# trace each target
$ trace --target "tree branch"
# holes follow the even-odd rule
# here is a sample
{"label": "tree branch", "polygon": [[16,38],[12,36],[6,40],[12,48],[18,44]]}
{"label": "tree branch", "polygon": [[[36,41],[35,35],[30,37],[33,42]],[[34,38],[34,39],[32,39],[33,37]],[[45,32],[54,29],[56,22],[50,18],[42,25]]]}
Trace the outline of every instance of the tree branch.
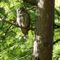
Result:
{"label": "tree branch", "polygon": [[58,15],[59,17],[60,15],[60,13],[56,8],[55,11]]}
{"label": "tree branch", "polygon": [[60,28],[60,25],[54,24],[54,27],[55,29]]}
{"label": "tree branch", "polygon": [[[9,24],[13,25],[19,28],[25,28],[20,26],[15,22],[13,20],[12,22],[4,20],[0,20],[0,22],[5,22]],[[36,29],[31,27],[30,26],[29,30],[33,30],[34,31]]]}
{"label": "tree branch", "polygon": [[53,45],[59,42],[60,40],[60,39],[57,39],[57,40],[53,42]]}
{"label": "tree branch", "polygon": [[12,21],[13,22],[7,21],[3,19],[4,20],[0,20],[0,22],[5,22],[9,24],[13,25],[17,27],[21,27],[19,26],[18,26],[16,22]]}
{"label": "tree branch", "polygon": [[32,5],[37,5],[37,0],[23,0],[23,1]]}

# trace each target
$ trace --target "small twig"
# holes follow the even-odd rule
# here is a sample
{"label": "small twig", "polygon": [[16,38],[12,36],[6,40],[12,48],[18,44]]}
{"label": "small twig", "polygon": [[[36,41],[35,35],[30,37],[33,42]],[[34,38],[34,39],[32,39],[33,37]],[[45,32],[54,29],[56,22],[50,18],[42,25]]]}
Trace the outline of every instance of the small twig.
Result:
{"label": "small twig", "polygon": [[53,41],[53,45],[59,42],[60,40],[60,39],[57,39],[54,43]]}
{"label": "small twig", "polygon": [[55,29],[60,28],[60,25],[54,24],[54,27]]}
{"label": "small twig", "polygon": [[6,34],[4,35],[6,35],[12,25],[10,25],[4,33]]}
{"label": "small twig", "polygon": [[59,17],[60,15],[60,13],[56,8],[55,11],[58,15]]}

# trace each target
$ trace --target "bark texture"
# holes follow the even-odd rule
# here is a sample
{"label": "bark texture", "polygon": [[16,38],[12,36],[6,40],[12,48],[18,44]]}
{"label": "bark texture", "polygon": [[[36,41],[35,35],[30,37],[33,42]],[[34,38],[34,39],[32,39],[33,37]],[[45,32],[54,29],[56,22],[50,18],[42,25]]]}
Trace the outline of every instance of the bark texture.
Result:
{"label": "bark texture", "polygon": [[[38,18],[36,23],[36,37],[35,37],[36,42],[33,47],[35,47],[35,48],[33,48],[33,60],[52,60],[52,46],[53,46],[53,25],[54,25],[54,0],[39,0],[39,2],[38,3],[37,6],[38,6],[37,14],[38,13]],[[37,51],[35,53],[34,50],[35,50],[35,48],[36,48]],[[37,45],[36,47],[35,45]],[[36,44],[37,43],[37,44]]]}

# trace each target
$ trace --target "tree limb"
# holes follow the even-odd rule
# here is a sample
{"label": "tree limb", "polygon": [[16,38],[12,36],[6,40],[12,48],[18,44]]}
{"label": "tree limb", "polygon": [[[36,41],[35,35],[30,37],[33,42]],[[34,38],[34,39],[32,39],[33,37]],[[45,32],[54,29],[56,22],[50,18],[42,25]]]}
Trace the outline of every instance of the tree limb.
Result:
{"label": "tree limb", "polygon": [[16,22],[12,21],[12,22],[4,20],[0,20],[0,22],[5,22],[9,24],[13,25],[17,27],[21,27],[19,26],[18,26]]}
{"label": "tree limb", "polygon": [[57,39],[57,40],[53,42],[53,45],[59,42],[60,40],[60,39]]}
{"label": "tree limb", "polygon": [[54,27],[55,29],[60,28],[60,25],[54,24]]}
{"label": "tree limb", "polygon": [[[15,22],[13,20],[12,22],[4,20],[0,20],[0,22],[5,22],[9,24],[13,25],[19,28],[25,28],[20,26]],[[31,27],[30,26],[29,30],[33,30],[34,31],[36,29]]]}
{"label": "tree limb", "polygon": [[24,0],[22,1],[28,3],[32,5],[37,5],[37,0]]}

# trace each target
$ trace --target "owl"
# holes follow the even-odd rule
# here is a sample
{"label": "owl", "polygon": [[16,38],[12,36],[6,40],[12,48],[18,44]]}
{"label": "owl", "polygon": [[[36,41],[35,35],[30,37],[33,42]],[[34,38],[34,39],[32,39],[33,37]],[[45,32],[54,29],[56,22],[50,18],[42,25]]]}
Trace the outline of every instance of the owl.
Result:
{"label": "owl", "polygon": [[17,23],[20,27],[22,32],[25,36],[27,35],[30,27],[30,17],[27,11],[28,10],[26,10],[23,8],[18,8],[17,11]]}

